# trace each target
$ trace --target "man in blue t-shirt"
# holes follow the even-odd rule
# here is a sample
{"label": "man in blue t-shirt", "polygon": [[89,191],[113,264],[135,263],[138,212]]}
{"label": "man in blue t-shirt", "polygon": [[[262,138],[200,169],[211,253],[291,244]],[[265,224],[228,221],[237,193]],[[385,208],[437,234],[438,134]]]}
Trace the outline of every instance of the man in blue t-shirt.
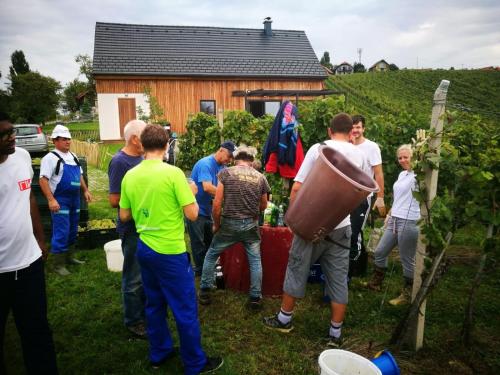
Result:
{"label": "man in blue t-shirt", "polygon": [[190,238],[192,255],[194,259],[194,268],[196,276],[201,276],[205,256],[213,238],[212,229],[213,222],[212,217],[212,201],[215,195],[217,183],[217,174],[227,164],[231,161],[235,147],[234,143],[230,141],[225,141],[220,147],[216,153],[200,159],[194,166],[192,172],[191,177],[198,189],[196,196],[196,200],[199,207],[199,214],[196,221],[187,221],[187,225]]}
{"label": "man in blue t-shirt", "polygon": [[[133,221],[121,222],[118,216],[117,223],[117,230],[121,239],[121,243],[124,259],[122,277],[122,294],[124,313],[124,323],[128,330],[135,335],[142,338],[146,338],[145,317],[144,307],[145,305],[145,296],[141,276],[140,268],[136,257],[137,243],[138,235]],[[128,171],[140,163],[143,159],[143,148],[140,139],[140,135],[146,126],[145,122],[138,120],[132,120],[124,127],[124,136],[126,143],[125,147],[116,153],[111,160],[108,168],[109,186],[109,201],[111,206],[119,209],[119,204],[121,193],[121,185],[123,178]]]}

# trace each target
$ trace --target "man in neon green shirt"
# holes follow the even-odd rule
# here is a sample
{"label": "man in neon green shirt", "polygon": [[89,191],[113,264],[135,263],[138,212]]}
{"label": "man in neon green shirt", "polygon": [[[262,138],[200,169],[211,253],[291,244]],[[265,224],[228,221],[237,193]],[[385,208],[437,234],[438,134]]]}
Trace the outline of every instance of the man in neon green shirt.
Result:
{"label": "man in neon green shirt", "polygon": [[194,375],[208,373],[222,366],[223,360],[219,357],[207,358],[201,346],[201,334],[198,320],[194,276],[184,241],[184,215],[191,221],[196,220],[198,213],[198,206],[182,171],[178,168],[162,162],[167,143],[167,137],[162,127],[158,125],[148,125],[141,134],[141,141],[145,151],[144,160],[138,165],[127,172],[122,182],[120,202],[120,220],[127,221],[134,219],[139,237],[136,255],[140,266],[146,298],[146,310],[147,332],[150,345],[150,360],[153,367],[158,367],[174,355],[172,339],[166,321],[165,306],[170,307],[175,318],[180,340],[180,353],[184,364],[185,374]]}

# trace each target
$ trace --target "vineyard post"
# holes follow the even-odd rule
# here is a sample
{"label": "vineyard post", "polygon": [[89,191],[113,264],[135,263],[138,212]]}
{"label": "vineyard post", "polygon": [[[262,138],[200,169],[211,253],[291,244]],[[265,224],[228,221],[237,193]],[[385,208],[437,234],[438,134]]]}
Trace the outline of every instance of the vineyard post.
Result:
{"label": "vineyard post", "polygon": [[[434,95],[430,129],[434,132],[436,136],[431,138],[429,145],[429,151],[434,152],[439,156],[441,143],[443,126],[443,119],[445,111],[446,98],[448,89],[450,82],[446,80],[442,80]],[[428,167],[425,172],[425,183],[426,191],[425,202],[421,202],[421,213],[424,223],[428,218],[427,207],[431,207],[433,199],[436,195],[438,179],[438,169],[432,169]],[[415,263],[414,280],[412,294],[412,301],[414,300],[422,284],[422,274],[424,270],[424,260],[426,253],[426,247],[424,235],[420,232],[417,247]],[[410,322],[410,328],[409,343],[414,350],[419,350],[423,345],[425,319],[426,301],[424,300],[421,305],[420,310],[416,321]]]}

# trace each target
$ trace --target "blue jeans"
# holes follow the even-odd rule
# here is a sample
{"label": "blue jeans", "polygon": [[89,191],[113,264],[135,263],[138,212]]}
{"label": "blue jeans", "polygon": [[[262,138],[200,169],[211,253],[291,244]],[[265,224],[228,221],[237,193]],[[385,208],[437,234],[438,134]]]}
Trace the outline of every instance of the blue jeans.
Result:
{"label": "blue jeans", "polygon": [[176,323],[180,344],[180,352],[186,375],[197,375],[208,361],[201,345],[201,333],[199,321],[193,271],[189,261],[187,253],[169,255],[156,252],[139,239],[137,246],[137,258],[141,267],[142,277],[147,298],[146,307],[147,334],[150,346],[150,361],[159,362],[173,351],[173,342],[166,319],[166,310],[170,307]]}
{"label": "blue jeans", "polygon": [[414,275],[415,259],[416,250],[419,233],[419,228],[417,220],[408,220],[396,217],[390,217],[388,221],[381,239],[374,252],[374,264],[380,268],[387,268],[388,264],[388,257],[393,248],[397,245],[399,250],[403,271],[404,278],[413,279]]}
{"label": "blue jeans", "polygon": [[260,234],[258,225],[258,221],[251,218],[247,219],[237,219],[223,218],[221,226],[219,230],[215,235],[206,255],[203,267],[203,271],[200,283],[200,288],[211,288],[214,283],[215,264],[219,256],[225,249],[238,242],[242,242],[246,251],[249,264],[250,274],[250,289],[249,291],[250,297],[261,298],[262,270],[260,248]]}
{"label": "blue jeans", "polygon": [[122,277],[122,295],[124,314],[124,324],[127,326],[132,326],[145,321],[145,295],[141,275],[140,267],[136,257],[138,234],[134,231],[122,234],[122,250],[124,258]]}
{"label": "blue jeans", "polygon": [[193,222],[194,221],[187,220],[187,227],[190,238],[191,250],[194,262],[194,270],[197,275],[201,275],[201,274],[206,253],[212,241],[213,236],[212,229],[213,222],[210,217],[198,216],[197,220]]}

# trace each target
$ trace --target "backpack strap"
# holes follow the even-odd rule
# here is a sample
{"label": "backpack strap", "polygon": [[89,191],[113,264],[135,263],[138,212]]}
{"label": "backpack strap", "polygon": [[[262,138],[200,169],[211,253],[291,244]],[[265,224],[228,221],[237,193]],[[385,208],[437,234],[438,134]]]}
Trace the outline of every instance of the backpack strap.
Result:
{"label": "backpack strap", "polygon": [[60,166],[62,162],[64,165],[64,160],[62,158],[57,152],[53,151],[50,152],[58,158],[58,160],[56,165],[55,174],[56,175],[58,175],[60,170]]}

